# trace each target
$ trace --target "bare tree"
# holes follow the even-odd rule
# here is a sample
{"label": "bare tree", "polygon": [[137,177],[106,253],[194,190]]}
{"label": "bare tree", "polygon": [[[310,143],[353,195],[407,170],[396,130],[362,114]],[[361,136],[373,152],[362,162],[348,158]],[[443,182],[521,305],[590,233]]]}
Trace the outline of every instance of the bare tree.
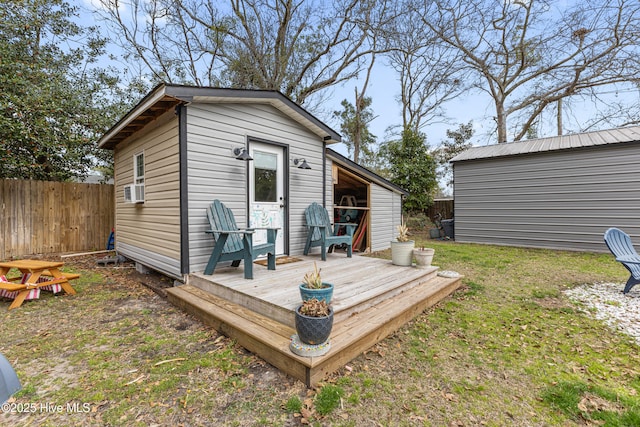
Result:
{"label": "bare tree", "polygon": [[529,129],[540,117],[543,111],[549,107],[559,108],[558,101],[598,87],[629,83],[637,80],[640,33],[640,3],[636,0],[583,0],[579,2],[556,2],[548,0],[420,0],[420,6],[416,8],[423,20],[443,42],[459,50],[468,69],[474,73],[476,87],[488,93],[494,103],[498,142],[505,142],[508,138],[507,119],[514,118],[517,123],[511,126],[514,141],[526,136]]}
{"label": "bare tree", "polygon": [[[311,95],[321,90],[356,77],[366,64],[366,58],[376,51],[371,41],[376,28],[384,26],[389,19],[393,19],[393,2],[389,0],[239,0],[213,2],[209,0],[100,0],[107,12],[103,13],[120,36],[120,44],[132,58],[141,60],[156,79],[181,82],[188,81],[200,85],[222,85],[235,87],[279,90],[301,104]],[[121,15],[122,9],[130,11],[127,17]]]}
{"label": "bare tree", "polygon": [[97,12],[111,29],[112,40],[123,50],[123,59],[129,67],[125,69],[136,77],[147,74],[152,80],[173,83],[187,83],[199,85],[217,85],[221,65],[218,60],[227,21],[219,14],[213,3],[204,2],[200,4],[200,17],[197,21],[193,19],[179,7],[179,0],[99,0],[102,7]]}
{"label": "bare tree", "polygon": [[462,58],[458,50],[441,41],[415,14],[408,13],[396,20],[396,25],[390,35],[392,49],[387,56],[390,64],[396,71],[399,77],[401,90],[399,98],[402,109],[403,129],[410,128],[417,132],[424,126],[432,123],[437,119],[443,119],[445,115],[444,104],[459,95],[465,88],[463,82],[461,70]]}

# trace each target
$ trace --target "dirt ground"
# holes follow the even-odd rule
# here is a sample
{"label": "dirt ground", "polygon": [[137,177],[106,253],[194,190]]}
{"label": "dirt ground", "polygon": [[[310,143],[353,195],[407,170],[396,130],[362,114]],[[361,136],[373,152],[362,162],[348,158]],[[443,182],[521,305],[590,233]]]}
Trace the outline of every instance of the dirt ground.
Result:
{"label": "dirt ground", "polygon": [[[23,388],[0,413],[0,425],[247,425],[260,420],[269,425],[299,425],[300,415],[287,413],[281,406],[292,396],[306,397],[308,392],[304,384],[286,375],[191,316],[166,302],[165,289],[173,285],[173,280],[154,272],[143,274],[136,271],[132,263],[100,265],[96,262],[105,254],[64,258],[65,268],[81,273],[83,277],[73,284],[78,293],[74,296],[43,294],[39,300],[25,302],[22,307],[8,312],[9,300],[0,299],[2,317],[0,331],[0,351],[9,359],[19,375]],[[23,324],[30,324],[28,337],[23,334]],[[46,256],[49,261],[60,256]]]}

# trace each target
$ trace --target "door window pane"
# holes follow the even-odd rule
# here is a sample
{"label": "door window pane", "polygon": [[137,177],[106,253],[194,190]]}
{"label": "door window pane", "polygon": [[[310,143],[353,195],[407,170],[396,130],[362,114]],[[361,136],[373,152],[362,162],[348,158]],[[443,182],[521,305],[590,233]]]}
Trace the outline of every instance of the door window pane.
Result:
{"label": "door window pane", "polygon": [[255,202],[277,202],[277,155],[269,153],[254,151],[253,155],[254,161],[253,160],[255,183]]}

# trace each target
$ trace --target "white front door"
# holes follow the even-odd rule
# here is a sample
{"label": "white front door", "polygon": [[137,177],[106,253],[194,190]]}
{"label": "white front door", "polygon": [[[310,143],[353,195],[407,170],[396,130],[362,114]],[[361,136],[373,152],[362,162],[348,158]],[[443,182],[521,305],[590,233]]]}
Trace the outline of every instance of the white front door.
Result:
{"label": "white front door", "polygon": [[[250,154],[253,159],[250,164],[249,190],[250,194],[249,219],[250,227],[274,227],[279,228],[277,233],[276,248],[277,254],[284,254],[285,219],[284,176],[284,148],[279,146],[260,143],[250,143]],[[267,230],[258,230],[254,235],[254,244],[267,242]]]}

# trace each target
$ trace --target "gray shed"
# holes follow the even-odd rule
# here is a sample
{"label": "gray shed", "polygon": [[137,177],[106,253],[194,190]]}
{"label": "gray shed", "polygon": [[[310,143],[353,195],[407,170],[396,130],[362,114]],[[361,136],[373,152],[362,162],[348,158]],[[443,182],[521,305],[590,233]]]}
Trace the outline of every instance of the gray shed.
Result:
{"label": "gray shed", "polygon": [[592,251],[608,251],[602,239],[604,230],[615,225],[635,237],[640,235],[640,126],[630,127],[471,148],[453,158],[455,211],[455,241],[517,246]]}
{"label": "gray shed", "polygon": [[[116,251],[144,266],[182,280],[190,273],[203,271],[213,246],[213,239],[204,231],[209,229],[205,210],[214,199],[219,199],[232,210],[239,227],[278,226],[277,254],[288,255],[302,254],[307,234],[303,210],[313,202],[318,202],[337,215],[343,212],[336,189],[348,204],[349,211],[369,212],[356,220],[360,222],[369,217],[362,233],[362,250],[388,247],[400,217],[403,190],[327,149],[327,145],[341,141],[340,135],[278,91],[210,88],[160,84],[155,88],[101,138],[99,147],[114,150]],[[252,161],[238,160],[244,149],[252,157]],[[254,241],[258,243],[267,236],[256,235]]]}

